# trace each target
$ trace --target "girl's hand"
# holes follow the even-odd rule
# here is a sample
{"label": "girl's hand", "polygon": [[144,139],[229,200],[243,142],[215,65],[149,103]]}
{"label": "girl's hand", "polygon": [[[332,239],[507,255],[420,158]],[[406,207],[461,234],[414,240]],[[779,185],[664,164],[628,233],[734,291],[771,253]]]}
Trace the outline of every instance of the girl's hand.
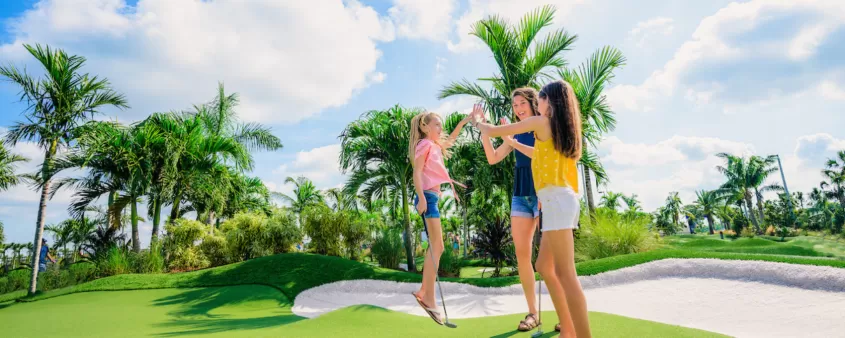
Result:
{"label": "girl's hand", "polygon": [[485,115],[483,111],[483,105],[481,104],[474,104],[472,113],[470,115],[477,127],[478,122],[479,123],[485,123],[486,121]]}
{"label": "girl's hand", "polygon": [[[505,135],[507,136],[502,136],[502,138],[506,143],[511,144],[514,142],[514,139],[512,135]],[[507,119],[503,117],[501,117],[499,123],[500,121],[500,125],[506,125],[509,123]]]}
{"label": "girl's hand", "polygon": [[416,208],[418,212],[422,217],[424,214],[427,210],[427,202],[424,196],[421,198],[420,198],[416,206]]}

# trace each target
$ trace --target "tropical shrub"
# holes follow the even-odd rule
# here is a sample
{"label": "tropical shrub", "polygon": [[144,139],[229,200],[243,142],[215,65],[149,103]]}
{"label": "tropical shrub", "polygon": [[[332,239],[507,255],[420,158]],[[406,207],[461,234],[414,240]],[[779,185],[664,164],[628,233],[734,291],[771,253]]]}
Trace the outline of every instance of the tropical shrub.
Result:
{"label": "tropical shrub", "polygon": [[268,221],[266,215],[255,213],[241,213],[224,222],[221,226],[221,230],[225,235],[228,247],[235,261],[246,260],[267,255],[271,251],[265,246],[266,241],[265,238]]}
{"label": "tropical shrub", "polygon": [[290,252],[296,243],[302,242],[303,236],[302,231],[296,224],[296,218],[294,214],[280,210],[276,210],[268,220],[268,225],[266,231],[266,243],[268,248],[273,254],[277,254]]}
{"label": "tropical shrub", "polygon": [[302,212],[303,228],[305,232],[311,239],[310,247],[315,253],[324,255],[337,256],[342,256],[342,248],[340,235],[350,222],[350,219],[345,212],[334,212],[324,204],[310,206]]}
{"label": "tropical shrub", "polygon": [[383,229],[373,242],[371,250],[373,256],[381,267],[392,269],[398,269],[400,261],[404,256],[404,250],[401,231],[397,228],[386,228],[388,229]]}
{"label": "tropical shrub", "polygon": [[654,247],[655,238],[649,230],[651,215],[619,214],[613,211],[597,210],[594,221],[587,218],[581,220],[581,232],[580,237],[576,242],[576,260],[583,261],[646,251]]}
{"label": "tropical shrub", "polygon": [[210,263],[208,260],[195,244],[206,235],[210,231],[210,227],[198,221],[182,219],[177,220],[164,226],[166,233],[164,240],[164,250],[166,254],[167,265],[170,271],[184,271],[198,269],[207,267]]}

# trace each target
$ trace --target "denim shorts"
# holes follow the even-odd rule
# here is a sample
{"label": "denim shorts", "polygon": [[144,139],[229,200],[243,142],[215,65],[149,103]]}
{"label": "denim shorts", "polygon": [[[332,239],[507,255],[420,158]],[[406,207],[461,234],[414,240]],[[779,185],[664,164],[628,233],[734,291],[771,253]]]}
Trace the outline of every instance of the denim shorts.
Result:
{"label": "denim shorts", "polygon": [[539,217],[540,213],[539,214],[538,199],[536,196],[513,196],[512,199],[511,217],[515,217],[534,218]]}
{"label": "denim shorts", "polygon": [[[425,189],[424,194],[427,203],[427,207],[425,213],[421,216],[425,218],[440,218],[440,213],[438,207],[439,196],[434,192]],[[415,209],[419,201],[419,196],[416,196],[414,200],[414,205]]]}

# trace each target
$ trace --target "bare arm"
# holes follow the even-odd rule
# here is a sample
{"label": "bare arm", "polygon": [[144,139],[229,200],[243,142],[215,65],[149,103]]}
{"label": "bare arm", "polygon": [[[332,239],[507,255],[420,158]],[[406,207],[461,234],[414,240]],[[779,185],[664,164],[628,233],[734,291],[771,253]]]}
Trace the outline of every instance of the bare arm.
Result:
{"label": "bare arm", "polygon": [[497,148],[494,148],[490,139],[486,134],[482,134],[481,139],[485,154],[489,164],[492,165],[500,162],[511,153],[514,148],[506,143]]}
{"label": "bare arm", "polygon": [[499,137],[507,135],[513,135],[528,132],[548,132],[548,125],[545,117],[539,116],[534,116],[517,123],[514,123],[501,126],[496,126],[485,123],[478,123],[477,127],[481,132],[490,136],[491,137]]}
{"label": "bare arm", "polygon": [[511,137],[502,137],[505,143],[527,156],[533,159],[534,148],[530,146],[519,143],[519,142]]}
{"label": "bare arm", "polygon": [[450,146],[455,143],[455,142],[463,128],[470,120],[472,116],[471,115],[467,115],[463,120],[461,120],[454,130],[453,130],[448,139],[448,143]]}

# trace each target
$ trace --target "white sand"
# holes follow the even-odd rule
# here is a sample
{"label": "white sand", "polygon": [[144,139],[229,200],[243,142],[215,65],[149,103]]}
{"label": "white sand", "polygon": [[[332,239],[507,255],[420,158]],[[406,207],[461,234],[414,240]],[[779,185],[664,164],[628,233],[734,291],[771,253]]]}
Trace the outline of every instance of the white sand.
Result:
{"label": "white sand", "polygon": [[[586,294],[589,310],[608,313],[717,332],[738,337],[845,337],[845,269],[753,261],[726,261],[710,259],[667,259],[591,276],[579,277]],[[356,280],[328,284],[307,290],[297,296],[293,310],[295,314],[310,318],[347,306],[367,304],[420,316],[427,316],[410,295],[419,288],[419,284],[369,280]],[[525,298],[519,285],[500,288],[485,288],[453,283],[443,283],[449,318],[468,318],[528,312]],[[554,309],[544,284],[542,304],[544,310]],[[547,326],[557,323],[556,318],[543,318]]]}

